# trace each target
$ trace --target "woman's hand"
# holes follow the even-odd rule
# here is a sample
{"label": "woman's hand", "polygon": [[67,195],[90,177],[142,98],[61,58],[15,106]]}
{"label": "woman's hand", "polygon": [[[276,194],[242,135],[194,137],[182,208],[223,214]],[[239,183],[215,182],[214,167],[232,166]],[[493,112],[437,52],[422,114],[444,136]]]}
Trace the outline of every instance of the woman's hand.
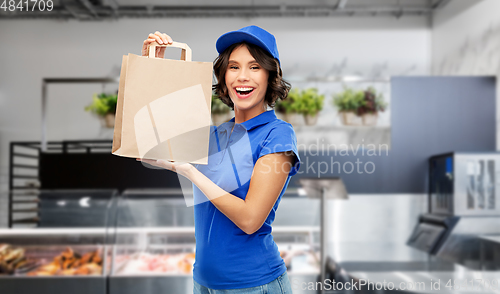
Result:
{"label": "woman's hand", "polygon": [[138,158],[135,160],[139,161],[158,167],[170,170],[175,172],[188,178],[190,178],[188,176],[190,172],[194,167],[194,166],[188,163],[176,163],[165,160],[144,159]]}
{"label": "woman's hand", "polygon": [[[149,34],[148,38],[144,41],[142,49],[142,56],[149,56],[149,44],[156,42],[161,45],[165,45],[172,44],[173,41],[171,37],[166,34],[157,31],[153,34]],[[158,58],[164,58],[165,51],[166,47],[156,47],[155,57]]]}

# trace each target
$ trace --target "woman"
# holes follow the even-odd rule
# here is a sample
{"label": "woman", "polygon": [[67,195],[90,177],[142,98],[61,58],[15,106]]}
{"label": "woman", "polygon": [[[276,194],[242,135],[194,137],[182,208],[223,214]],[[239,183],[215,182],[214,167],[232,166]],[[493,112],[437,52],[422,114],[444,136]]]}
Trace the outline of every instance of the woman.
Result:
{"label": "woman", "polygon": [[[292,293],[284,262],[271,235],[271,226],[280,201],[292,175],[296,173],[300,165],[296,144],[295,132],[290,124],[276,118],[274,110],[268,110],[278,99],[286,99],[290,85],[282,79],[278,50],[274,36],[257,26],[250,26],[223,35],[217,40],[216,47],[220,54],[214,62],[214,71],[218,82],[214,87],[215,92],[225,104],[234,109],[235,116],[230,121],[211,128],[208,165],[177,164],[162,160],[137,159],[146,163],[171,170],[186,177],[193,182],[196,247],[196,259],[193,272],[195,294],[215,293]],[[171,44],[172,40],[168,35],[157,32],[144,41],[142,55],[147,56],[149,43]],[[164,48],[157,48],[156,57],[164,58]]]}

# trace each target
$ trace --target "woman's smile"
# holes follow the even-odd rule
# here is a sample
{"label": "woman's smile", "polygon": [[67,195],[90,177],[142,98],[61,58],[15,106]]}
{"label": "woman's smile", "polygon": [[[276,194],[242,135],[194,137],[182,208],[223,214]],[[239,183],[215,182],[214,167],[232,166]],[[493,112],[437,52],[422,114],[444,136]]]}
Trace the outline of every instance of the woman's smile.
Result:
{"label": "woman's smile", "polygon": [[250,96],[253,92],[255,88],[246,86],[238,86],[240,87],[235,87],[235,89],[234,89],[238,98],[243,99],[250,97]]}

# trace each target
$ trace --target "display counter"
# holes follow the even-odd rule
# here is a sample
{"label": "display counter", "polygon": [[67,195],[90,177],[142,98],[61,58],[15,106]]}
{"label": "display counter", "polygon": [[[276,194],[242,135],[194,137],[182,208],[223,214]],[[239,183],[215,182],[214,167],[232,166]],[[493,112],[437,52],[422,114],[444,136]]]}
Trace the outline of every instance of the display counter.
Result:
{"label": "display counter", "polygon": [[[106,294],[149,293],[192,293],[193,286],[192,273],[195,256],[195,243],[193,206],[188,206],[181,190],[163,189],[161,190],[126,190],[108,207],[105,226],[92,228],[60,228],[10,229],[0,230],[0,238],[7,255],[16,250],[24,254],[26,265],[3,272],[0,276],[1,294],[34,293],[101,293]],[[295,217],[296,221],[293,226],[275,225],[272,233],[287,267],[290,278],[299,281],[316,282],[320,273],[319,266],[319,227],[316,221],[310,223],[311,217],[305,217],[309,222],[300,222],[301,212],[295,211],[294,207],[301,207],[310,214],[311,209],[304,208],[304,198],[288,197],[282,199],[279,213]],[[84,201],[79,200],[87,209],[92,209],[92,196]],[[319,202],[310,199],[313,212]],[[57,215],[50,218],[57,219]]]}
{"label": "display counter", "polygon": [[106,274],[111,261],[109,247],[106,240],[106,228],[83,228],[67,229],[52,228],[48,229],[0,229],[0,266],[3,270],[0,276],[1,294],[34,293],[48,294],[69,293],[106,293]]}

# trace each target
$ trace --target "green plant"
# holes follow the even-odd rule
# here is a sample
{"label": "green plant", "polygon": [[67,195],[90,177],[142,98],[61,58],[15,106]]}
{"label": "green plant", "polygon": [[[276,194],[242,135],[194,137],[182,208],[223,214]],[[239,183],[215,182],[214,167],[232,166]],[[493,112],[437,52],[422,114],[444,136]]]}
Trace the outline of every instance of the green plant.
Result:
{"label": "green plant", "polygon": [[370,87],[366,90],[354,90],[350,88],[346,88],[344,91],[333,96],[333,104],[337,107],[339,111],[352,112],[356,113],[358,115],[362,115],[366,113],[376,113],[380,111],[382,112],[386,110],[387,105],[382,94],[377,92],[373,87]]}
{"label": "green plant", "polygon": [[212,93],[211,110],[212,114],[222,114],[229,113],[231,109],[230,107],[225,104],[224,103],[217,95],[213,94]]}
{"label": "green plant", "polygon": [[297,106],[298,112],[304,115],[309,115],[313,116],[323,109],[324,95],[319,95],[317,88],[309,88],[298,92]]}
{"label": "green plant", "polygon": [[116,110],[117,100],[117,94],[111,94],[102,93],[98,94],[93,94],[93,102],[89,105],[85,107],[85,111],[88,111],[99,116],[106,116],[106,114],[115,114]]}
{"label": "green plant", "polygon": [[364,96],[365,96],[363,91],[356,91],[350,88],[346,88],[343,92],[333,95],[333,105],[337,107],[339,112],[354,112],[357,114],[358,109],[363,106]]}
{"label": "green plant", "polygon": [[284,104],[283,105],[284,101],[285,100],[277,100],[275,103],[275,104],[274,108],[276,112],[282,113],[286,113],[286,108]]}
{"label": "green plant", "polygon": [[358,109],[358,114],[361,115],[367,113],[376,113],[380,111],[382,112],[386,110],[387,104],[384,100],[384,98],[382,94],[376,92],[375,88],[371,87],[370,87],[365,91],[364,92],[364,101],[363,106]]}
{"label": "green plant", "polygon": [[286,113],[298,113],[306,115],[315,115],[322,110],[325,96],[318,94],[318,90],[315,88],[310,88],[303,90],[293,88],[288,94],[287,98],[284,100],[280,100],[276,102],[275,108],[277,112]]}
{"label": "green plant", "polygon": [[297,89],[293,88],[288,94],[287,98],[284,100],[280,100],[276,101],[275,108],[277,112],[289,114],[292,113],[297,113],[298,111],[298,103],[297,103],[300,98],[300,93]]}

